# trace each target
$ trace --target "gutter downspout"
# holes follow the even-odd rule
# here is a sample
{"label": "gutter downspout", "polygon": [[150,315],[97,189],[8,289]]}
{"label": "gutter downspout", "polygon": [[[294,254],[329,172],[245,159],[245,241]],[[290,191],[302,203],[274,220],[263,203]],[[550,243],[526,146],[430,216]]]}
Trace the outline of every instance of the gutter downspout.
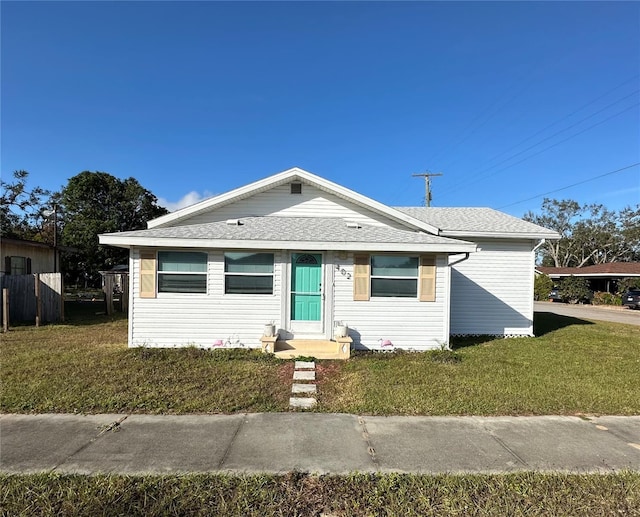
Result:
{"label": "gutter downspout", "polygon": [[446,324],[443,329],[443,342],[449,345],[450,337],[451,303],[451,276],[452,266],[460,263],[466,260],[470,257],[470,252],[465,252],[463,257],[451,263],[449,261],[449,257],[447,256],[447,293],[448,298],[447,302],[445,306],[446,315],[445,316],[446,320]]}
{"label": "gutter downspout", "polygon": [[539,243],[535,246],[534,247],[532,251],[535,253],[546,241],[547,240],[543,238],[541,239],[540,239]]}
{"label": "gutter downspout", "polygon": [[458,264],[466,260],[470,257],[470,252],[465,252],[465,256],[459,259],[454,262],[450,263],[448,263],[449,268],[450,267],[454,265]]}

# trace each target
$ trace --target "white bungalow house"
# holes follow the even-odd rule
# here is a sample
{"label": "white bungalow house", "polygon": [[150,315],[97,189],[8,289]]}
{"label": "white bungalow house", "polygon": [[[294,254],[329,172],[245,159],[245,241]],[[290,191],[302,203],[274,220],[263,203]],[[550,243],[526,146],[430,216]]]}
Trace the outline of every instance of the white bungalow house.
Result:
{"label": "white bungalow house", "polygon": [[[130,248],[129,346],[166,347],[197,345],[201,347],[229,346],[297,348],[296,344],[316,343],[313,355],[321,358],[323,350],[332,350],[336,325],[348,328],[348,340],[358,349],[399,348],[421,350],[447,345],[452,334],[487,334],[503,336],[533,336],[533,289],[535,248],[545,240],[559,238],[555,232],[488,208],[392,208],[299,168],[293,168],[148,222],[148,229],[100,235],[100,244]],[[263,338],[265,325],[274,323],[278,341]]]}

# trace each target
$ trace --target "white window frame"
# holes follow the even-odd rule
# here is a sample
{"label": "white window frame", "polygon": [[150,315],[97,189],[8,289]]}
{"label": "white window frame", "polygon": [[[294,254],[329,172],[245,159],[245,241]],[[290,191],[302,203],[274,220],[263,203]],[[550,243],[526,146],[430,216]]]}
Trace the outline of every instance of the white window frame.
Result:
{"label": "white window frame", "polygon": [[[165,295],[198,296],[206,295],[208,292],[208,269],[209,257],[207,252],[191,250],[159,250],[156,255],[156,291],[160,296]],[[197,253],[205,256],[205,271],[201,272],[183,271],[161,271],[161,253]],[[205,277],[205,284],[204,291],[195,292],[175,291],[171,291],[161,290],[160,277],[165,274],[168,275],[188,275],[192,276],[199,275]]]}
{"label": "white window frame", "polygon": [[[223,269],[224,273],[223,288],[223,292],[225,296],[275,296],[275,253],[267,251],[255,250],[241,250],[239,251],[227,251],[223,253]],[[227,272],[227,255],[235,253],[263,254],[264,255],[272,255],[272,269],[270,273],[266,273],[260,272],[256,273],[242,272]],[[227,292],[227,277],[271,277],[271,293],[241,292]]]}
{"label": "white window frame", "polygon": [[[419,298],[420,263],[420,257],[417,255],[409,255],[371,254],[369,264],[369,280],[370,298],[394,298],[415,299]],[[378,275],[374,275],[374,267],[373,265],[374,257],[386,257],[391,257],[415,259],[417,262],[415,276]],[[414,280],[416,288],[415,289],[416,293],[415,296],[388,296],[376,294],[374,293],[373,282],[374,279],[399,280]]]}

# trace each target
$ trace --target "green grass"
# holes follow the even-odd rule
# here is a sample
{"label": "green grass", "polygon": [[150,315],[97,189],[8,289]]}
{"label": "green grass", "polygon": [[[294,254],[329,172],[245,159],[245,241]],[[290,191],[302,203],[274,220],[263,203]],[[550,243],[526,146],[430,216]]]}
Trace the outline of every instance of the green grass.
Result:
{"label": "green grass", "polygon": [[16,327],[2,337],[1,355],[2,365],[2,391],[0,407],[2,412],[73,412],[90,413],[113,412],[174,413],[215,413],[281,411],[288,408],[292,363],[283,362],[254,350],[227,350],[207,351],[194,348],[180,349],[127,349],[127,321],[121,316],[112,317],[95,315],[96,304],[83,304],[84,314],[71,314],[67,324],[39,327]]}
{"label": "green grass", "polygon": [[[536,338],[499,339],[481,338],[458,340],[454,352],[387,354],[357,354],[348,361],[318,362],[319,411],[388,415],[429,415],[640,414],[640,329],[633,326],[600,322],[592,323],[546,313],[536,314]],[[38,412],[217,413],[287,411],[294,364],[252,350],[150,349],[127,349],[126,344],[126,318],[95,315],[97,304],[80,304],[85,314],[70,312],[68,324],[40,327],[18,326],[2,337],[0,356],[2,367],[0,411],[22,413]]]}
{"label": "green grass", "polygon": [[319,411],[389,415],[520,415],[543,414],[640,414],[640,327],[602,322],[593,323],[540,312],[536,316],[536,338],[493,339],[487,337],[459,339],[454,345],[456,361],[442,362],[442,353],[358,354],[340,368],[328,368],[319,375]]}
{"label": "green grass", "polygon": [[218,475],[158,476],[66,476],[51,474],[0,476],[0,507],[3,515],[29,516],[142,515],[241,516],[316,516],[321,515],[348,516],[479,516],[602,516],[623,515],[629,517],[640,515],[640,473],[625,472],[605,475],[524,473],[501,475],[413,475],[391,474],[381,475],[355,474],[348,476],[316,476],[303,474],[238,476]]}

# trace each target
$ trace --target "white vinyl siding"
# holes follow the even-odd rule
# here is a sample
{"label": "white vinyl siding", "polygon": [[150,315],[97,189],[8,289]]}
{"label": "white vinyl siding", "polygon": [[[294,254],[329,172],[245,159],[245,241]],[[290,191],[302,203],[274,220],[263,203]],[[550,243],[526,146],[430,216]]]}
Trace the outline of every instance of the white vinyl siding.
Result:
{"label": "white vinyl siding", "polygon": [[[451,333],[455,335],[480,334],[515,336],[528,336],[533,334],[533,274],[534,269],[533,242],[529,240],[516,241],[515,240],[490,240],[478,241],[478,252],[470,254],[469,258],[453,265],[451,273]],[[455,262],[460,257],[454,256],[451,261]]]}
{"label": "white vinyl siding", "polygon": [[390,340],[396,347],[415,350],[438,348],[441,343],[447,343],[449,339],[449,331],[447,318],[448,310],[448,270],[445,255],[437,255],[436,260],[437,274],[435,275],[436,285],[435,301],[428,303],[421,302],[418,297],[408,298],[398,298],[372,297],[367,301],[354,301],[354,289],[353,284],[355,279],[352,254],[348,254],[346,259],[338,260],[341,269],[334,274],[334,319],[348,323],[351,336],[357,348],[379,349],[383,340]]}
{"label": "white vinyl siding", "polygon": [[289,184],[285,184],[218,208],[214,211],[196,215],[178,223],[179,225],[207,223],[252,216],[313,217],[329,217],[342,218],[359,223],[377,226],[388,226],[406,230],[406,226],[394,222],[365,208],[309,185],[302,184],[302,194],[291,194]]}
{"label": "white vinyl siding", "polygon": [[259,347],[264,325],[271,321],[279,322],[281,315],[281,280],[280,253],[275,250],[275,264],[273,277],[274,295],[224,295],[224,256],[221,250],[208,251],[207,276],[207,295],[184,293],[162,293],[158,298],[139,298],[140,252],[136,249],[132,250],[131,273],[130,346],[165,347],[195,346],[210,347],[219,340],[231,346]]}

